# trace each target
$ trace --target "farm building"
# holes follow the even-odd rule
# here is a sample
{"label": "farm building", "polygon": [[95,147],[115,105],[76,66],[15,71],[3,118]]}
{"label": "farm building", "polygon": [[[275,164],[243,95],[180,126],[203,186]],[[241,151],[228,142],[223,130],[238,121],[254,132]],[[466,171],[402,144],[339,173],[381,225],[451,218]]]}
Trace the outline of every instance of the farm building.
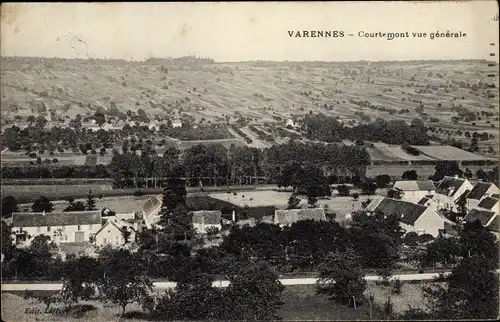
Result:
{"label": "farm building", "polygon": [[480,202],[477,207],[479,209],[483,209],[494,212],[494,213],[499,214],[500,212],[500,210],[499,199],[492,197],[484,197]]}
{"label": "farm building", "polygon": [[155,196],[150,198],[143,207],[142,212],[142,216],[145,223],[148,229],[150,228],[160,220],[160,215],[159,215],[162,208],[163,203],[162,200]]}
{"label": "farm building", "polygon": [[305,208],[303,209],[299,209],[277,210],[275,211],[274,220],[274,224],[282,226],[288,226],[298,221],[305,220],[309,220],[322,221],[326,220],[325,212],[323,208]]}
{"label": "farm building", "polygon": [[221,220],[222,216],[221,212],[217,210],[203,210],[191,212],[193,226],[197,233],[202,234],[206,234],[208,228],[216,228],[220,231],[222,228]]}
{"label": "farm building", "polygon": [[135,236],[137,229],[137,224],[132,224],[125,221],[121,220],[115,218],[107,221],[94,235],[92,240],[94,245],[99,247],[107,245],[116,246],[121,246],[135,241]]}
{"label": "farm building", "polygon": [[446,176],[441,180],[436,189],[436,194],[434,195],[434,199],[438,205],[439,209],[445,209],[453,211],[456,211],[456,201],[469,190],[472,190],[473,186],[467,179],[463,179],[455,177]]}
{"label": "farm building", "polygon": [[430,180],[426,180],[424,181],[398,181],[394,184],[393,188],[402,191],[402,199],[411,202],[415,203],[419,201],[427,195],[434,194],[435,192],[435,188],[434,183]]}
{"label": "farm building", "polygon": [[102,227],[101,211],[86,211],[82,212],[28,213],[12,213],[12,222],[14,237],[14,242],[19,245],[24,245],[29,246],[36,235],[44,235],[49,236],[50,240],[56,243],[74,243],[89,242],[91,237]]}
{"label": "farm building", "polygon": [[386,215],[396,215],[400,217],[401,221],[401,227],[407,232],[416,232],[418,235],[429,234],[435,237],[438,236],[439,232],[445,230],[445,224],[453,224],[451,221],[443,217],[432,207],[428,207],[418,204],[406,201],[383,197],[379,198],[375,198],[365,209],[371,213],[375,213],[380,212]]}
{"label": "farm building", "polygon": [[475,208],[479,204],[481,200],[492,195],[499,193],[499,189],[495,184],[487,182],[477,182],[472,189],[467,195],[467,205],[468,209]]}
{"label": "farm building", "polygon": [[471,209],[464,219],[464,222],[473,222],[477,220],[479,220],[482,225],[487,228],[493,228],[492,224],[497,225],[498,218],[498,214],[494,212],[485,210],[475,209]]}

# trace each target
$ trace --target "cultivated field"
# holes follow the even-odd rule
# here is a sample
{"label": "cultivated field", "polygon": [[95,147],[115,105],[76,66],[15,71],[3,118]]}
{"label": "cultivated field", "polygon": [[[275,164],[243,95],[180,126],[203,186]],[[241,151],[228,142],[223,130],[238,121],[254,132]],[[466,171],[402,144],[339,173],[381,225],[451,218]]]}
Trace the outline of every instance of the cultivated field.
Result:
{"label": "cultivated field", "polygon": [[[194,64],[170,63],[165,59],[165,65],[135,62],[112,63],[87,61],[14,60],[2,58],[1,80],[2,104],[2,120],[13,120],[14,116],[25,117],[38,114],[38,106],[42,103],[60,119],[72,118],[77,114],[92,114],[98,107],[109,108],[112,102],[122,111],[143,109],[152,117],[156,115],[178,119],[185,116],[200,122],[227,120],[234,122],[242,117],[258,126],[313,111],[335,116],[346,122],[362,123],[380,117],[387,120],[397,119],[409,122],[416,117],[423,118],[426,125],[443,130],[435,135],[470,141],[464,136],[466,131],[493,134],[494,138],[480,143],[482,153],[498,142],[498,131],[493,126],[498,123],[498,69],[484,61],[437,61],[374,63],[367,62],[351,63],[283,63],[275,62]],[[458,109],[466,109],[475,115],[474,120],[452,120],[452,116],[458,116]],[[495,88],[486,86],[493,82]]]}

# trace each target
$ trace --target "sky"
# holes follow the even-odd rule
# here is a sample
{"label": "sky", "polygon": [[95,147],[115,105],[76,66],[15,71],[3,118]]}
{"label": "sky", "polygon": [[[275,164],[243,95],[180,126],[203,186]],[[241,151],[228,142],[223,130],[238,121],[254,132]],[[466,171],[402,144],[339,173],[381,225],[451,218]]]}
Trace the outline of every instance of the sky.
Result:
{"label": "sky", "polygon": [[[178,57],[190,55],[209,57],[222,62],[257,60],[322,61],[453,59],[488,59],[491,51],[495,52],[498,61],[498,21],[494,21],[493,16],[498,15],[497,1],[476,0],[451,2],[321,2],[215,3],[56,3],[2,4],[0,33],[1,39],[0,51],[2,56],[25,56],[79,58],[116,58],[142,60],[151,57]],[[427,38],[401,38],[390,40],[383,38],[358,38],[359,31],[368,32],[409,32],[410,36],[415,32],[427,32]],[[341,38],[303,38],[289,37],[288,31],[319,30],[342,31],[347,35]],[[429,33],[449,31],[467,33],[465,38],[441,38],[430,40]]]}

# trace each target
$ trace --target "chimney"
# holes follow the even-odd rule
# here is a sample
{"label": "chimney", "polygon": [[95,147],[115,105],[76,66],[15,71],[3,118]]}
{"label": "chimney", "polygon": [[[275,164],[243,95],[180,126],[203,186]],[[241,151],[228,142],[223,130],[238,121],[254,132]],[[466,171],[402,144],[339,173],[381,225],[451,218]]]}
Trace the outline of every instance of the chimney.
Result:
{"label": "chimney", "polygon": [[235,222],[236,222],[236,217],[234,209],[232,212],[232,221]]}

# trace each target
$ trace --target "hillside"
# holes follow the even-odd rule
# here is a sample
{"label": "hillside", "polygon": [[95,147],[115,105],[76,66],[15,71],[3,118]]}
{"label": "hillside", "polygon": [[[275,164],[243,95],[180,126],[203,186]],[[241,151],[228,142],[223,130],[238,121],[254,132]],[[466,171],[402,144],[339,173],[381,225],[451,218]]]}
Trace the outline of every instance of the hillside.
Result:
{"label": "hillside", "polygon": [[122,112],[144,110],[152,118],[173,120],[187,117],[197,122],[233,122],[243,116],[258,124],[318,111],[350,122],[366,122],[377,117],[410,121],[418,116],[429,126],[438,129],[432,134],[440,139],[459,138],[467,131],[487,132],[496,136],[486,144],[496,147],[498,130],[494,127],[498,122],[498,70],[484,61],[439,61],[332,63],[259,62],[215,63],[210,60],[151,60],[146,62],[106,61],[23,58],[2,58],[1,71],[1,98],[2,125],[14,120],[21,121],[31,115],[51,115],[53,119],[69,120],[78,114],[89,115],[98,109],[108,109],[114,105]]}

